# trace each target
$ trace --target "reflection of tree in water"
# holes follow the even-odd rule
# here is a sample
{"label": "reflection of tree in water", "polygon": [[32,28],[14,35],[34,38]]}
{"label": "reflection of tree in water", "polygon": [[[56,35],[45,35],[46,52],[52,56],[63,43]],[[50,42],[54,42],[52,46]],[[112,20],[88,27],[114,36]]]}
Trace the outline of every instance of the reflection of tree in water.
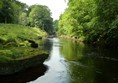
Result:
{"label": "reflection of tree in water", "polygon": [[61,55],[63,55],[63,57],[67,60],[68,66],[67,70],[71,77],[71,82],[69,83],[117,83],[118,81],[118,60],[116,56],[117,54],[108,50],[98,49],[92,48],[94,47],[84,45],[81,43],[79,44],[68,41],[64,41],[66,40],[62,41],[63,42],[63,46],[60,49]]}
{"label": "reflection of tree in water", "polygon": [[52,43],[50,39],[45,39],[43,43],[43,47],[42,48],[47,51],[50,52],[51,51],[53,42]]}
{"label": "reflection of tree in water", "polygon": [[0,83],[25,83],[31,81],[32,81],[43,75],[44,75],[48,68],[46,65],[36,65],[38,66],[28,68],[27,70],[24,70],[18,73],[11,75],[0,76]]}
{"label": "reflection of tree in water", "polygon": [[76,43],[69,41],[65,41],[61,40],[62,43],[63,41],[62,45],[63,45],[60,49],[61,55],[65,55],[63,56],[68,60],[75,60],[73,61],[77,60],[76,61],[81,59],[83,57],[83,53],[84,45],[83,43]]}
{"label": "reflection of tree in water", "polygon": [[64,59],[67,59],[68,65],[67,71],[70,75],[71,78],[70,83],[94,83],[94,74],[95,76],[94,72],[95,74],[94,70],[94,66],[93,63],[94,63],[92,59],[90,58],[86,58],[86,52],[87,54],[86,50],[87,52],[86,48],[88,48],[82,43],[76,43],[69,41],[61,41],[63,42],[63,46],[64,47],[60,48],[61,54],[62,55],[66,58]]}

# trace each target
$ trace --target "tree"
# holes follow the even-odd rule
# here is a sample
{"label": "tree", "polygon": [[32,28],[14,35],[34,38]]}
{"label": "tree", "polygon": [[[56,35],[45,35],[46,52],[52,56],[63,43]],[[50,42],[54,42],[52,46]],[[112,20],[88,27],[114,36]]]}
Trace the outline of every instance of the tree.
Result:
{"label": "tree", "polygon": [[0,23],[18,23],[18,21],[19,13],[26,8],[26,4],[20,2],[16,0],[1,0],[0,3]]}
{"label": "tree", "polygon": [[28,25],[28,18],[27,13],[23,12],[19,15],[19,24],[26,25]]}
{"label": "tree", "polygon": [[12,1],[2,0],[0,2],[1,3],[0,16],[1,20],[0,18],[0,22],[5,23],[12,21],[13,14],[11,2]]}
{"label": "tree", "polygon": [[40,29],[47,31],[45,32],[51,33],[53,29],[52,25],[53,21],[53,19],[51,17],[51,13],[48,7],[47,6],[37,5],[32,5],[29,10],[29,17],[30,25],[35,27],[42,28]]}
{"label": "tree", "polygon": [[118,47],[118,28],[118,4],[118,0],[85,0],[69,0],[68,7],[65,11],[61,16],[58,25],[58,33],[62,35],[66,35],[70,37],[73,37],[78,38],[93,44],[96,44],[107,47]]}
{"label": "tree", "polygon": [[58,30],[58,20],[55,20],[53,23],[54,32],[57,32]]}

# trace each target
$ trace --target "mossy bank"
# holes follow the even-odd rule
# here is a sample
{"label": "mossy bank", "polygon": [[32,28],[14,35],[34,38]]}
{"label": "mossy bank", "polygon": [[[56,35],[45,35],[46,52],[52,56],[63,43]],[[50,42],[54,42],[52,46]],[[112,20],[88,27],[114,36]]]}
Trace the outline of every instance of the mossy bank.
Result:
{"label": "mossy bank", "polygon": [[38,28],[24,26],[20,25],[10,24],[0,24],[0,67],[1,65],[0,70],[0,74],[3,75],[8,74],[12,74],[21,70],[37,64],[41,64],[45,61],[44,60],[48,58],[48,53],[40,48],[39,44],[40,40],[44,37],[46,37],[47,34],[43,31]]}

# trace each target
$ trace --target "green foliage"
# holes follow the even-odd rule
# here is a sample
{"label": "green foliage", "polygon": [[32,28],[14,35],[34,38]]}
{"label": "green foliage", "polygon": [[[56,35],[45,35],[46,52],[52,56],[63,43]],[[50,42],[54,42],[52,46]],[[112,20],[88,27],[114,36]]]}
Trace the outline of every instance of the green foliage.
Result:
{"label": "green foliage", "polygon": [[38,28],[28,27],[20,25],[10,24],[0,24],[0,63],[6,63],[11,60],[16,60],[21,59],[30,58],[34,56],[36,56],[42,54],[46,54],[46,52],[42,50],[38,47],[39,48],[33,48],[29,45],[32,44],[28,42],[28,40],[32,40],[38,44],[39,44],[39,38],[46,36],[46,33],[41,30]]}
{"label": "green foliage", "polygon": [[118,30],[118,4],[117,6],[118,2],[117,0],[98,0],[69,0],[68,6],[70,6],[65,10],[64,15],[63,13],[60,17],[58,28],[59,27],[58,33],[62,35],[67,35],[71,37],[75,37],[79,38],[84,37],[85,40],[91,43],[97,44],[108,47],[118,47],[118,43],[117,45],[118,39],[118,34],[117,36]]}
{"label": "green foliage", "polygon": [[41,28],[41,29],[47,31],[45,32],[52,33],[53,31],[53,19],[51,18],[51,14],[50,10],[47,6],[39,5],[33,5],[29,7],[27,5],[16,0],[1,0],[0,3],[0,23],[11,23],[15,24],[14,23],[16,24],[27,25],[29,26]]}
{"label": "green foliage", "polygon": [[23,12],[19,15],[19,24],[26,25],[28,25],[28,18],[27,13]]}
{"label": "green foliage", "polygon": [[58,20],[55,20],[53,23],[54,32],[57,32],[58,30]]}
{"label": "green foliage", "polygon": [[7,46],[11,45],[14,46],[12,45],[18,46],[23,44],[27,46],[28,44],[27,40],[34,40],[35,41],[41,37],[47,36],[45,35],[47,34],[38,28],[28,27],[20,25],[8,24],[0,24],[0,43],[3,44],[5,45],[3,46]]}
{"label": "green foliage", "polygon": [[45,32],[51,33],[53,29],[52,25],[53,21],[53,19],[51,17],[51,13],[48,7],[47,6],[37,5],[32,5],[30,8],[29,18],[30,24],[31,26],[41,28],[41,29],[47,31]]}
{"label": "green foliage", "polygon": [[18,19],[20,12],[25,10],[26,8],[26,4],[20,2],[16,0],[1,0],[0,3],[0,23],[18,23]]}
{"label": "green foliage", "polygon": [[38,48],[34,50],[34,48],[26,47],[12,47],[8,48],[4,49],[5,50],[0,49],[0,63],[2,59],[2,61],[5,61],[5,59],[8,60],[13,60],[18,59],[29,58],[33,56],[39,55],[45,53],[46,53],[46,52],[42,50],[39,48]]}

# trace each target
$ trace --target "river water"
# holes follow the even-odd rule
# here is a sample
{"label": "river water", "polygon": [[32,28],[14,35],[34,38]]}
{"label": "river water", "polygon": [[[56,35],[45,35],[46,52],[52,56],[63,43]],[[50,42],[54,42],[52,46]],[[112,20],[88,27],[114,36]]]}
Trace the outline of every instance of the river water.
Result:
{"label": "river water", "polygon": [[70,41],[58,39],[59,38],[55,38],[51,39],[48,39],[44,45],[45,48],[44,49],[48,50],[50,52],[50,56],[48,60],[43,63],[48,66],[48,68],[44,75],[43,75],[35,80],[28,82],[31,83],[118,83],[118,53],[111,50],[106,50],[101,48],[97,48],[83,44],[84,43],[78,43]]}
{"label": "river water", "polygon": [[15,74],[13,75],[4,76],[0,76],[0,83],[118,83],[118,55],[117,51],[107,50],[100,48],[96,48],[92,46],[86,45],[83,43],[82,42],[80,43],[70,41],[56,38],[52,38],[50,39],[46,39],[41,45],[42,49],[48,50],[50,55],[49,57],[44,63],[44,65],[40,66],[33,67]]}

